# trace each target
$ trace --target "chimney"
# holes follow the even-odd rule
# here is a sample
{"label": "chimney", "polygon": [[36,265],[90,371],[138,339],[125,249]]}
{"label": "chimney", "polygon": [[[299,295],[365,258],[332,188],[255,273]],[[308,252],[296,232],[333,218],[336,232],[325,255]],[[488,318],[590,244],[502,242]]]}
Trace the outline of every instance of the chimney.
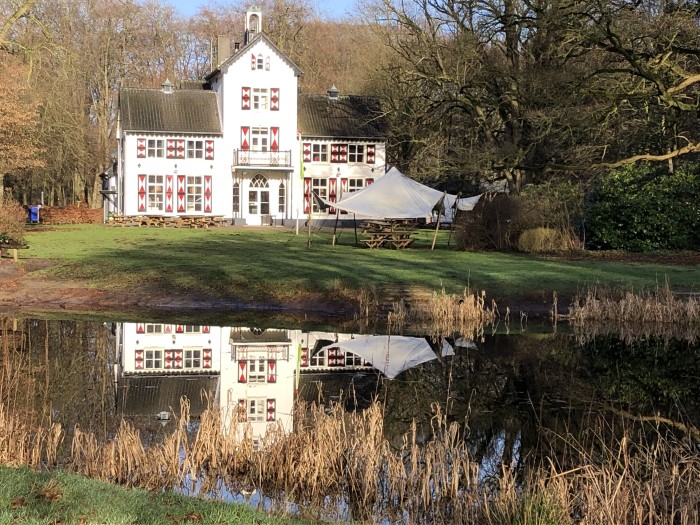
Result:
{"label": "chimney", "polygon": [[334,85],[332,85],[331,88],[327,91],[329,99],[333,100],[337,100],[339,97],[339,92],[338,88]]}
{"label": "chimney", "polygon": [[174,89],[174,86],[170,80],[166,78],[162,85],[162,89],[163,93],[172,93]]}
{"label": "chimney", "polygon": [[230,42],[228,37],[224,36],[217,36],[217,54],[216,67],[220,66],[224,62],[230,57]]}
{"label": "chimney", "polygon": [[240,51],[240,42],[235,42],[234,45],[234,53],[236,53]]}

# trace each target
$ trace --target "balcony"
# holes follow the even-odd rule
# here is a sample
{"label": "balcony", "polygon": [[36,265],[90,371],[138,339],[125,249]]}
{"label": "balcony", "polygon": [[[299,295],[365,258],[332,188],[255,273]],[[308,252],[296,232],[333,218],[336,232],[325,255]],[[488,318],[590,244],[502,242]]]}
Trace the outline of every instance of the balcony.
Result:
{"label": "balcony", "polygon": [[259,151],[235,149],[233,163],[234,167],[242,166],[247,167],[272,167],[291,168],[291,150],[283,151]]}

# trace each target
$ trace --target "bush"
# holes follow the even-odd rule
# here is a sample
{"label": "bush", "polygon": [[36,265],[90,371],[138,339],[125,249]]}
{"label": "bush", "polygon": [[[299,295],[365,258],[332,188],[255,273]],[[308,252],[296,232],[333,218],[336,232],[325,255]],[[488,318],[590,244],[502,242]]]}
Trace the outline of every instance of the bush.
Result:
{"label": "bush", "polygon": [[24,237],[25,227],[27,220],[27,211],[15,201],[6,196],[2,204],[0,204],[0,241],[8,242],[21,243]]}
{"label": "bush", "polygon": [[[556,233],[556,245],[542,251],[553,251],[582,248],[582,243],[579,239],[579,231],[582,224],[584,196],[582,189],[577,183],[567,180],[554,180],[540,184],[527,186],[519,196],[509,196],[504,194],[488,195],[482,198],[473,211],[460,214],[455,221],[456,237],[459,245],[464,249],[484,249],[507,250],[522,249],[520,244],[523,233],[529,230],[542,229],[550,230]],[[524,242],[531,240],[533,233],[529,233]]]}
{"label": "bush", "polygon": [[681,167],[671,174],[665,167],[640,164],[613,171],[603,177],[590,197],[588,212],[588,247],[592,249],[616,249],[637,252],[660,250],[700,249],[700,178],[697,166]]}
{"label": "bush", "polygon": [[523,231],[518,240],[518,250],[529,253],[544,253],[561,251],[566,248],[561,235],[556,229],[540,227]]}

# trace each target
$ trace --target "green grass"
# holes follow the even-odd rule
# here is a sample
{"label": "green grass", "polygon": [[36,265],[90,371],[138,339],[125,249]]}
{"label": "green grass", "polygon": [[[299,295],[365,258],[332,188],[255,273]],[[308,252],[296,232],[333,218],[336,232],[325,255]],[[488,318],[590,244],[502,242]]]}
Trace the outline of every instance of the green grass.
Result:
{"label": "green grass", "polygon": [[38,524],[86,525],[90,524],[127,525],[135,524],[170,525],[177,523],[223,524],[287,524],[304,522],[283,517],[275,517],[256,511],[245,505],[208,501],[167,492],[155,493],[140,489],[128,489],[84,478],[67,472],[37,473],[25,468],[0,467],[0,523],[7,524],[13,523],[29,525]]}
{"label": "green grass", "polygon": [[371,250],[355,247],[353,229],[342,230],[337,246],[331,245],[331,233],[314,233],[311,248],[307,247],[306,231],[296,235],[293,230],[277,228],[217,228],[206,230],[107,227],[100,224],[38,228],[27,233],[28,250],[23,250],[22,257],[49,259],[57,264],[39,273],[56,278],[82,280],[91,286],[135,290],[157,290],[175,293],[195,293],[214,298],[250,301],[291,301],[307,293],[326,294],[343,288],[352,290],[368,284],[393,283],[423,286],[435,290],[445,289],[449,293],[461,293],[465,287],[484,291],[497,300],[548,300],[555,291],[562,299],[592,286],[639,290],[653,290],[667,278],[673,290],[698,291],[700,267],[631,263],[590,259],[564,260],[517,254],[463,252],[447,247],[447,232],[441,232],[435,251],[430,250],[433,232],[421,231],[413,249],[405,250]]}

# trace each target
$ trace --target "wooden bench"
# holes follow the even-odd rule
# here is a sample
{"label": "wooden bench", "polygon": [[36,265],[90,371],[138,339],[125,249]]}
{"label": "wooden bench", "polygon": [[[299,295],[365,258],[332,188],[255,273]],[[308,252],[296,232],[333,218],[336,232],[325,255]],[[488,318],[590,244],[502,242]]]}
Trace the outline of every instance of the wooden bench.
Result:
{"label": "wooden bench", "polygon": [[30,247],[25,244],[13,242],[0,242],[0,257],[9,257],[9,251],[13,252],[12,253],[12,257],[14,262],[18,262],[18,249],[27,249]]}

